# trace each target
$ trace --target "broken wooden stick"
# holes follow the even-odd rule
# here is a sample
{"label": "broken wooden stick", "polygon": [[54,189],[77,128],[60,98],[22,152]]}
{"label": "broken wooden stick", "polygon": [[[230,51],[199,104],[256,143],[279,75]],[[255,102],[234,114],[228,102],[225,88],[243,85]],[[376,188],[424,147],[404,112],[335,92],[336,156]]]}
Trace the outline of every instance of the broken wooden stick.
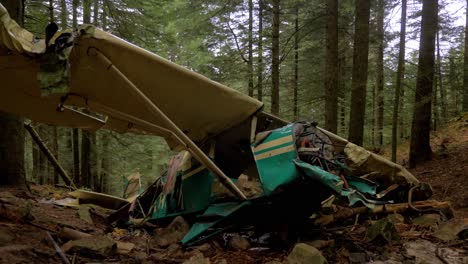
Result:
{"label": "broken wooden stick", "polygon": [[[372,209],[366,207],[348,208],[342,208],[337,212],[331,215],[324,215],[316,219],[314,222],[319,225],[327,225],[334,222],[341,220],[347,219],[359,214],[381,214],[385,213],[389,214],[394,213],[402,213],[410,211],[414,211],[408,203],[401,203],[397,204],[389,204],[377,205]],[[415,208],[424,211],[432,209],[438,210],[444,213],[449,218],[453,217],[453,210],[450,203],[446,201],[441,202],[434,200],[428,200],[426,201],[417,201],[412,204]]]}
{"label": "broken wooden stick", "polygon": [[75,230],[70,228],[65,227],[63,228],[62,228],[58,234],[58,235],[61,239],[68,240],[76,240],[84,238],[91,236],[90,234]]}
{"label": "broken wooden stick", "polygon": [[50,240],[54,247],[56,251],[62,259],[65,264],[70,264],[70,262],[67,258],[66,256],[58,245],[54,240],[48,231],[47,233],[46,231],[47,237]]}
{"label": "broken wooden stick", "polygon": [[30,123],[25,123],[24,125],[25,129],[29,132],[32,138],[36,143],[44,154],[49,160],[55,169],[61,177],[65,183],[65,184],[69,185],[72,189],[76,189],[75,185],[64,169],[62,168],[55,157],[43,142],[42,140],[37,132]]}

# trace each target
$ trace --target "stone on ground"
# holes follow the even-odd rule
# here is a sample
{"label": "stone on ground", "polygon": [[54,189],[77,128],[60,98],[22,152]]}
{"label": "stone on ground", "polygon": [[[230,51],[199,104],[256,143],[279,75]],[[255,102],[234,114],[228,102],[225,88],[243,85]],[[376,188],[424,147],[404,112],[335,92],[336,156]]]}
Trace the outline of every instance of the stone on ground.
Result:
{"label": "stone on ground", "polygon": [[288,256],[288,263],[291,264],[321,264],[328,263],[326,259],[324,258],[319,250],[314,247],[311,246],[304,243],[300,243],[296,244],[291,252]]}

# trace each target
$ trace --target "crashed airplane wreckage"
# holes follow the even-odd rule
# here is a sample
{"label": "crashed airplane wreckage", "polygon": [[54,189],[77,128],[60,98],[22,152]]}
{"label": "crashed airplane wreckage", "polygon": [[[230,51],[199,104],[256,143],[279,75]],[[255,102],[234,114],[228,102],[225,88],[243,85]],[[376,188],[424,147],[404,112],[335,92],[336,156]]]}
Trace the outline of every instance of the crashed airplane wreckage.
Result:
{"label": "crashed airplane wreckage", "polygon": [[323,201],[333,195],[351,205],[361,203],[370,208],[376,205],[408,200],[408,194],[417,189],[422,191],[416,197],[428,198],[431,193],[430,188],[420,188],[420,182],[404,168],[345,140],[308,122],[289,123],[262,111],[263,103],[175,64],[90,25],[84,25],[74,30],[58,31],[50,24],[45,39],[37,39],[10,18],[4,7],[0,5],[0,74],[3,95],[0,99],[0,110],[16,114],[43,123],[95,130],[102,128],[122,132],[142,133],[164,137],[171,148],[181,152],[171,159],[168,171],[131,202],[124,205],[108,218],[123,225],[147,222],[163,222],[181,214],[194,224],[181,243],[188,245],[204,240],[232,227],[247,224],[278,222],[297,226],[321,207]]}

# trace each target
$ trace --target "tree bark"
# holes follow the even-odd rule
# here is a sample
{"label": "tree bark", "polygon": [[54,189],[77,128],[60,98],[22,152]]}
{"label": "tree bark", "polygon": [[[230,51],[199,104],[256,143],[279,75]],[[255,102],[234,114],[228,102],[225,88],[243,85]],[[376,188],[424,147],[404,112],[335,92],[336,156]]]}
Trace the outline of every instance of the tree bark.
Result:
{"label": "tree bark", "polygon": [[[392,130],[392,161],[396,163],[396,155],[398,142],[397,137],[398,127],[399,123],[398,116],[399,110],[401,109],[400,100],[400,96],[402,92],[402,83],[404,78],[405,64],[405,50],[406,32],[407,0],[402,0],[401,14],[400,33],[400,37],[399,50],[397,72],[395,86],[395,98],[393,107]],[[402,128],[400,123],[400,125],[400,131]]]}
{"label": "tree bark", "polygon": [[339,76],[338,53],[338,0],[327,0],[327,5],[326,9],[327,14],[326,23],[326,33],[325,40],[326,38],[325,73],[325,129],[333,133],[337,132],[338,123],[337,120],[338,112],[337,108],[338,102],[337,100],[338,96],[338,80]]}
{"label": "tree bark", "polygon": [[110,192],[109,183],[109,178],[111,169],[110,162],[110,138],[108,134],[110,132],[106,131],[105,130],[102,134],[102,159],[101,166],[102,168],[100,178],[100,186],[101,192],[108,193]]}
{"label": "tree bark", "polygon": [[73,157],[73,181],[79,186],[83,185],[82,184],[80,177],[80,156],[79,135],[79,131],[77,128],[73,128],[72,131],[72,137]]}
{"label": "tree bark", "polygon": [[364,0],[356,0],[354,41],[353,56],[352,83],[350,120],[349,125],[349,141],[362,146],[363,140],[365,114],[368,67],[369,34],[369,32],[370,1]]}
{"label": "tree bark", "polygon": [[296,4],[295,13],[295,30],[294,51],[294,73],[293,94],[293,110],[294,120],[295,122],[298,118],[298,98],[299,76],[299,8]]}
{"label": "tree bark", "polygon": [[258,3],[259,8],[258,17],[259,24],[258,29],[258,56],[257,75],[257,99],[261,101],[262,101],[263,97],[263,7],[263,0],[259,0]]}
{"label": "tree bark", "polygon": [[464,66],[463,91],[463,100],[462,111],[467,112],[468,112],[468,0],[466,2],[466,18],[465,33],[464,54]]}
{"label": "tree bark", "polygon": [[94,0],[93,7],[93,23],[95,26],[99,26],[99,0]]}
{"label": "tree bark", "polygon": [[447,106],[446,91],[443,85],[443,77],[441,68],[442,66],[442,61],[440,51],[440,34],[438,30],[437,33],[437,37],[436,35],[437,41],[437,64],[438,88],[440,95],[440,107],[441,111],[440,111],[442,124],[446,123],[447,121]]}
{"label": "tree bark", "polygon": [[68,24],[68,15],[67,4],[66,0],[60,0],[60,10],[61,8],[60,18],[61,28],[64,29],[68,27],[67,22]]}
{"label": "tree bark", "polygon": [[53,0],[49,0],[49,22],[54,22],[55,20],[54,15],[54,11]]}
{"label": "tree bark", "polygon": [[378,48],[377,46],[376,85],[376,93],[375,112],[376,114],[375,119],[376,125],[375,129],[376,131],[375,146],[379,151],[382,147],[383,143],[383,134],[384,112],[384,63],[383,59],[384,51],[384,24],[385,8],[385,4],[384,0],[379,0],[377,4],[378,5],[377,18],[377,29],[376,33]]}
{"label": "tree bark", "polygon": [[348,80],[346,78],[346,56],[344,53],[341,57],[340,55],[339,64],[339,76],[340,74],[339,81],[339,93],[338,91],[339,97],[339,104],[340,112],[339,110],[340,129],[340,133],[342,136],[346,135],[346,97],[347,85],[346,85]]}
{"label": "tree bark", "polygon": [[[24,150],[24,134],[23,121],[22,119],[11,114],[0,111],[0,185],[11,185],[19,187],[25,187]],[[21,27],[24,23],[24,1],[12,0],[0,0],[0,3],[6,8],[9,13],[11,18],[15,20]]]}
{"label": "tree bark", "polygon": [[422,20],[421,27],[421,33],[419,51],[419,57],[416,88],[412,126],[411,133],[410,151],[409,162],[410,167],[414,167],[421,162],[431,159],[432,153],[430,142],[431,105],[434,74],[434,65],[435,39],[437,30],[438,16],[438,0],[423,0]]}
{"label": "tree bark", "polygon": [[279,19],[280,7],[280,0],[273,0],[273,6],[272,11],[273,9],[272,28],[272,75],[271,73],[272,78],[271,101],[271,113],[278,116],[280,107],[279,102],[279,43],[279,31],[280,23]]}
{"label": "tree bark", "polygon": [[78,9],[80,4],[80,0],[73,0],[72,3],[72,18],[73,28],[76,28],[78,25],[77,21],[78,17]]}
{"label": "tree bark", "polygon": [[83,23],[86,24],[91,24],[91,0],[83,0]]}
{"label": "tree bark", "polygon": [[248,68],[248,95],[252,97],[253,97],[254,88],[253,79],[254,75],[253,62],[253,36],[252,38],[253,32],[253,0],[249,0],[248,3],[249,14],[248,31],[248,62],[247,60]]}

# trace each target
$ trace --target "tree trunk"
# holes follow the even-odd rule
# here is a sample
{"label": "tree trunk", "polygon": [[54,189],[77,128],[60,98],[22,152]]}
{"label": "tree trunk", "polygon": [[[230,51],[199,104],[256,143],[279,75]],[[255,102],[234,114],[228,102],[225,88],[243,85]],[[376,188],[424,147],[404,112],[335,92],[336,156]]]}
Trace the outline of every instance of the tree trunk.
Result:
{"label": "tree trunk", "polygon": [[[57,160],[59,159],[58,148],[58,136],[57,129],[56,125],[51,127],[52,131],[52,144],[51,149],[52,153],[56,159]],[[53,176],[54,174],[53,183],[54,184],[58,184],[59,182],[59,173],[54,168]],[[53,168],[52,165],[51,167]]]}
{"label": "tree trunk", "polygon": [[385,5],[385,0],[378,0],[377,23],[377,50],[377,54],[376,93],[376,97],[375,108],[376,115],[375,119],[376,123],[376,138],[375,140],[376,148],[380,150],[383,144],[383,134],[384,112],[384,63],[383,59],[384,51],[384,27]]}
{"label": "tree trunk", "polygon": [[82,129],[81,138],[81,170],[80,181],[83,187],[91,188],[91,179],[92,175],[91,170],[91,133],[87,131],[83,130]]}
{"label": "tree trunk", "polygon": [[423,0],[423,4],[419,53],[419,57],[414,107],[411,136],[409,163],[410,167],[414,167],[418,164],[431,158],[432,154],[430,143],[431,102],[434,76],[434,63],[435,41],[438,19],[438,0]]}
{"label": "tree trunk", "polygon": [[272,33],[272,72],[271,74],[272,78],[271,101],[271,113],[275,115],[279,115],[279,54],[279,31],[280,23],[279,19],[280,7],[280,0],[273,0],[273,4]]}
{"label": "tree trunk", "polygon": [[103,30],[107,30],[107,14],[108,2],[107,0],[103,0],[102,9],[101,23],[102,27]]}
{"label": "tree trunk", "polygon": [[83,0],[83,23],[86,24],[91,24],[91,0]]}
{"label": "tree trunk", "polygon": [[440,35],[438,30],[437,32],[437,66],[438,86],[439,91],[440,95],[441,120],[443,124],[447,122],[447,106],[446,91],[443,85],[443,77],[441,67],[442,69],[442,61],[440,51]]}
{"label": "tree trunk", "polygon": [[54,11],[53,0],[49,0],[49,7],[48,5],[49,13],[49,22],[53,22],[55,21],[54,16]]}
{"label": "tree trunk", "polygon": [[93,23],[95,26],[99,26],[99,0],[94,0],[93,7]]}
{"label": "tree trunk", "polygon": [[82,186],[82,184],[80,176],[80,157],[79,136],[79,131],[77,128],[73,128],[72,131],[72,137],[73,157],[73,180],[78,186]]}
{"label": "tree trunk", "polygon": [[[402,83],[404,78],[405,64],[405,42],[406,32],[407,0],[402,0],[401,14],[400,35],[398,62],[397,72],[395,86],[395,97],[393,109],[392,128],[392,161],[396,163],[396,155],[398,142],[397,139],[397,135],[399,122],[398,117],[398,113],[401,113],[400,108],[401,110],[400,100],[400,96],[402,92]],[[401,122],[400,124],[400,130],[402,130]]]}
{"label": "tree trunk", "polygon": [[249,20],[248,25],[249,23],[248,34],[248,62],[247,60],[248,68],[248,95],[252,97],[253,97],[254,88],[253,79],[254,75],[253,64],[253,36],[252,38],[253,32],[253,0],[249,0],[248,2],[249,16]]}
{"label": "tree trunk", "polygon": [[326,34],[325,39],[326,39],[325,72],[325,129],[333,133],[337,132],[338,123],[337,120],[338,112],[337,108],[338,102],[337,100],[338,96],[338,80],[339,76],[338,72],[339,68],[338,61],[338,0],[327,0]]}
{"label": "tree trunk", "polygon": [[296,6],[295,11],[295,32],[294,53],[294,73],[293,94],[293,110],[294,120],[295,122],[298,118],[298,97],[299,75],[299,10],[298,6]]}
{"label": "tree trunk", "polygon": [[257,99],[261,101],[262,101],[263,97],[263,7],[263,0],[259,0],[258,2],[259,8],[258,19],[259,23],[258,30],[258,56],[257,75]]}
{"label": "tree trunk", "polygon": [[340,124],[340,132],[341,136],[347,135],[346,134],[346,101],[347,82],[346,75],[346,55],[342,54],[344,55],[340,56],[339,63],[339,75],[340,73],[339,82],[339,104],[340,112],[339,116]]}
{"label": "tree trunk", "polygon": [[432,129],[433,131],[437,131],[440,118],[439,117],[438,100],[437,95],[438,91],[437,86],[438,82],[438,78],[437,74],[434,74],[434,78],[433,87],[434,91],[432,93]]}
{"label": "tree trunk", "polygon": [[352,83],[351,106],[349,128],[349,141],[362,146],[363,140],[366,99],[366,93],[368,69],[369,30],[370,1],[364,0],[356,0],[354,41],[353,56]]}
{"label": "tree trunk", "polygon": [[60,18],[61,28],[64,29],[68,27],[67,23],[68,17],[67,3],[66,0],[60,0],[60,10],[61,8]]}
{"label": "tree trunk", "polygon": [[[23,121],[22,119],[11,114],[2,112],[0,110],[0,181],[0,185],[13,185],[18,187],[25,186],[24,151],[24,132]],[[6,8],[9,13],[11,18],[15,20],[18,24],[22,26],[24,21],[24,1],[12,0],[0,0],[0,3]]]}
{"label": "tree trunk", "polygon": [[464,54],[464,66],[463,91],[463,100],[462,111],[467,112],[468,112],[468,0],[466,2],[466,18],[465,33]]}
{"label": "tree trunk", "polygon": [[110,190],[109,185],[109,177],[111,168],[110,163],[110,138],[108,134],[110,132],[106,131],[105,130],[102,134],[102,159],[101,166],[102,168],[100,178],[100,187],[101,191],[105,193],[109,193]]}
{"label": "tree trunk", "polygon": [[72,3],[72,16],[73,28],[76,28],[78,25],[77,21],[78,17],[78,9],[80,4],[80,0],[73,0]]}

